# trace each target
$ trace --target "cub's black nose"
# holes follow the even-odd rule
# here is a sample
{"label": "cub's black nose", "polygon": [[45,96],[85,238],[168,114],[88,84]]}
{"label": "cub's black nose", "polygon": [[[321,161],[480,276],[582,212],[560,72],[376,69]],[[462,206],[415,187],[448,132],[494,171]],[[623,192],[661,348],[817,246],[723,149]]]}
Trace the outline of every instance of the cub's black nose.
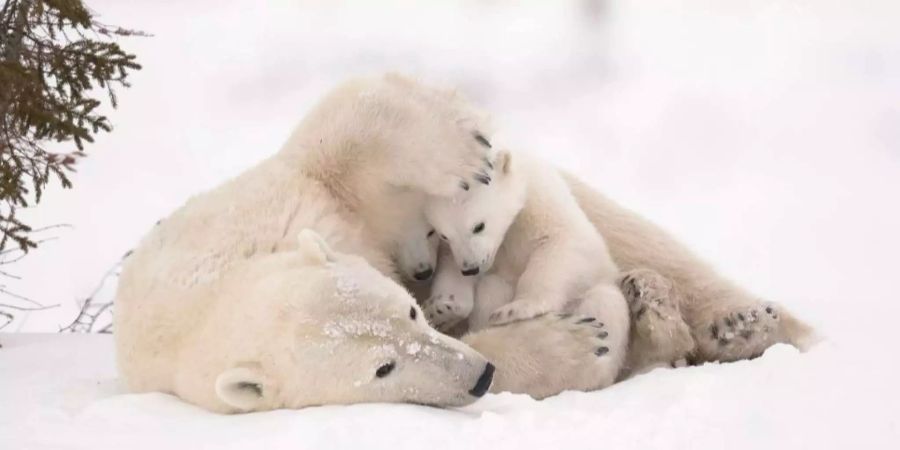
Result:
{"label": "cub's black nose", "polygon": [[473,267],[475,268],[465,269],[462,270],[462,274],[465,276],[473,276],[478,274],[480,270],[480,268],[478,267]]}
{"label": "cub's black nose", "polygon": [[426,269],[428,270],[421,271],[414,273],[414,278],[417,280],[422,281],[427,280],[431,278],[433,274],[433,269],[431,268]]}
{"label": "cub's black nose", "polygon": [[482,373],[477,381],[475,386],[469,391],[469,394],[475,397],[482,397],[488,390],[492,382],[494,372],[495,368],[491,363],[487,363],[483,373]]}

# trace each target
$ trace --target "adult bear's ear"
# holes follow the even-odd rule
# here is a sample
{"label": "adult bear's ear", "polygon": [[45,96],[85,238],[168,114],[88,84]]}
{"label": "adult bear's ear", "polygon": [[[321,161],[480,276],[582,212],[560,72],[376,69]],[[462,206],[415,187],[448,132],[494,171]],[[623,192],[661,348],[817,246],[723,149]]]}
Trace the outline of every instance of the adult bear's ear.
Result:
{"label": "adult bear's ear", "polygon": [[500,171],[505,174],[509,173],[511,166],[511,162],[512,154],[507,150],[502,150],[497,153],[495,167],[499,168]]}
{"label": "adult bear's ear", "polygon": [[298,236],[299,250],[309,263],[318,264],[324,264],[335,260],[334,253],[325,241],[314,231],[310,229],[303,229]]}
{"label": "adult bear's ear", "polygon": [[264,404],[269,388],[266,384],[260,369],[256,367],[239,366],[227,369],[218,375],[215,381],[215,391],[219,399],[231,407],[241,412],[245,412],[257,410]]}

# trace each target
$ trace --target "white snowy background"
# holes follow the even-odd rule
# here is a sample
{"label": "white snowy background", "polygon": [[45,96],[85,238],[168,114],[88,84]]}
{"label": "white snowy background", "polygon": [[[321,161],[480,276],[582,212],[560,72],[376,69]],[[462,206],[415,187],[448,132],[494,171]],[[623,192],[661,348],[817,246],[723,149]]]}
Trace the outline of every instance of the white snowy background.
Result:
{"label": "white snowy background", "polygon": [[[900,365],[898,358],[900,218],[900,4],[896,1],[772,0],[608,0],[412,2],[339,1],[87,0],[107,22],[148,31],[155,36],[125,42],[144,66],[111,114],[116,130],[99,138],[79,167],[74,190],[53,189],[27,217],[33,225],[72,224],[11,269],[21,280],[3,280],[9,290],[56,308],[20,315],[4,331],[53,332],[75,318],[79,300],[92,293],[105,272],[158,220],[195,193],[213,187],[276,151],[293,126],[317,98],[343,78],[394,70],[457,86],[492,113],[504,138],[576,173],[616,199],[663,226],[730,277],[764,297],[784,304],[818,328],[827,340],[805,355],[780,345],[754,361],[652,372],[594,393],[568,393],[540,402],[514,395],[492,395],[463,410],[440,410],[408,405],[337,406],[231,417],[208,414],[165,395],[123,395],[116,376],[110,336],[0,334],[0,448],[573,448],[895,448],[900,439]],[[98,294],[109,300],[111,285]]]}

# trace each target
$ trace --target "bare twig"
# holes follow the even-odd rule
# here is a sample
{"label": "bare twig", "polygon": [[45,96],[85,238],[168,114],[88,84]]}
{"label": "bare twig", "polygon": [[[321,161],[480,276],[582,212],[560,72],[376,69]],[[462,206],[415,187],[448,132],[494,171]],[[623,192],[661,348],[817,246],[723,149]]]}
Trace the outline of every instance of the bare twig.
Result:
{"label": "bare twig", "polygon": [[0,303],[0,308],[5,308],[23,311],[37,311],[49,309],[54,308],[60,306],[59,304],[44,306],[24,307],[10,304]]}
{"label": "bare twig", "polygon": [[[98,321],[103,314],[111,310],[113,306],[113,302],[97,303],[97,296],[111,279],[118,277],[123,261],[132,253],[129,251],[112,267],[106,271],[100,281],[94,289],[82,302],[77,316],[70,324],[65,327],[60,328],[59,332],[86,333],[92,332]],[[102,333],[112,333],[112,323],[109,323],[95,332]]]}

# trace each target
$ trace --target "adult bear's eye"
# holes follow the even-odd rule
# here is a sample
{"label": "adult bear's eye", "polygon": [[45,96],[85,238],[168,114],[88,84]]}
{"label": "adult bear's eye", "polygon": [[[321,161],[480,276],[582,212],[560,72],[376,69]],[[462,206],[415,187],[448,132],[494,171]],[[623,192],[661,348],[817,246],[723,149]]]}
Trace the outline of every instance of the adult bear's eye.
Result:
{"label": "adult bear's eye", "polygon": [[395,363],[396,362],[392,361],[383,365],[377,369],[375,374],[377,378],[383,378],[392,372],[395,367]]}
{"label": "adult bear's eye", "polygon": [[416,307],[411,307],[409,313],[410,319],[415,320],[417,316],[417,312],[415,308]]}
{"label": "adult bear's eye", "polygon": [[481,222],[476,225],[475,226],[472,231],[475,234],[477,234],[483,231],[485,227],[485,226],[484,222]]}
{"label": "adult bear's eye", "polygon": [[432,229],[427,233],[427,237],[429,238],[433,236],[434,235],[436,231],[433,229]]}

